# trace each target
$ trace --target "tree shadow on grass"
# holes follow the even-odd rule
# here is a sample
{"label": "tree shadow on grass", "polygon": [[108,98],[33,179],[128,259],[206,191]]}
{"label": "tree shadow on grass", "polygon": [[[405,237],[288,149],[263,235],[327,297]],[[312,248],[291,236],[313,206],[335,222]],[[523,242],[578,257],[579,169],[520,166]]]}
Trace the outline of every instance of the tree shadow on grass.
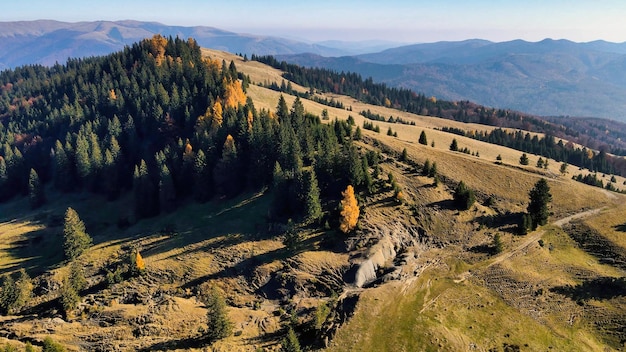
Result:
{"label": "tree shadow on grass", "polygon": [[196,337],[190,337],[181,339],[171,340],[159,342],[144,348],[137,350],[142,352],[157,351],[165,351],[185,349],[199,349],[206,346],[211,343],[201,336]]}
{"label": "tree shadow on grass", "polygon": [[626,223],[622,224],[614,226],[614,228],[618,231],[622,232],[626,232]]}
{"label": "tree shadow on grass", "polygon": [[613,298],[626,296],[626,278],[602,277],[591,279],[574,286],[568,285],[555,287],[550,289],[553,292],[564,295],[576,301],[593,299],[600,300],[608,300]]}
{"label": "tree shadow on grass", "polygon": [[[167,252],[177,248],[186,248],[181,252],[177,252],[176,257],[194,252],[203,251],[231,246],[248,241],[266,239],[274,236],[273,232],[268,230],[265,216],[269,203],[269,195],[262,195],[256,197],[232,200],[226,204],[207,204],[207,207],[215,206],[214,212],[198,213],[204,207],[197,207],[194,213],[191,209],[184,218],[175,217],[171,219],[175,230],[166,235],[159,233],[153,236],[163,236],[163,238],[156,240],[142,249],[142,254],[146,257]],[[206,240],[211,240],[202,246],[186,247]],[[193,221],[191,226],[180,228],[179,224],[186,224]],[[192,218],[189,222],[186,218]]]}
{"label": "tree shadow on grass", "polygon": [[12,261],[8,261],[6,266],[0,269],[0,275],[9,272],[22,268],[28,271],[30,276],[35,276],[64,261],[63,245],[63,235],[54,229],[44,228],[32,231],[23,234],[21,240],[12,243],[12,246],[6,250],[9,258],[16,258]]}
{"label": "tree shadow on grass", "polygon": [[292,253],[282,248],[274,250],[245,259],[229,267],[225,267],[221,271],[211,274],[199,277],[186,283],[181,286],[182,289],[192,288],[210,280],[229,277],[235,277],[241,275],[249,275],[254,268],[278,260],[282,260],[291,257]]}
{"label": "tree shadow on grass", "polygon": [[447,199],[449,200],[444,200],[436,202],[430,203],[429,206],[434,207],[436,207],[443,210],[458,210],[459,208],[456,204],[454,200],[451,200]]}
{"label": "tree shadow on grass", "polygon": [[487,215],[481,216],[476,219],[479,224],[490,229],[497,229],[508,232],[514,234],[518,234],[518,226],[522,217],[524,213],[522,212],[515,213],[510,213],[495,215]]}

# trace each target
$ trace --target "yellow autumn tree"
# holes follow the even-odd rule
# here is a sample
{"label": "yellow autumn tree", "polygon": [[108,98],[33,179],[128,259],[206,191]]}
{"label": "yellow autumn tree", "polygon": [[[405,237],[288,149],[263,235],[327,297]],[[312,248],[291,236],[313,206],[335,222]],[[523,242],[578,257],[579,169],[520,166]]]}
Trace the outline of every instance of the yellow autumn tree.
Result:
{"label": "yellow autumn tree", "polygon": [[150,40],[150,52],[155,58],[157,66],[160,66],[163,61],[165,57],[165,50],[167,43],[167,39],[159,34],[155,34]]}
{"label": "yellow autumn tree", "polygon": [[213,131],[218,129],[218,128],[222,126],[223,120],[223,110],[221,102],[218,100],[213,104],[212,111],[212,117],[211,128]]}
{"label": "yellow autumn tree", "polygon": [[137,276],[143,274],[145,271],[145,263],[141,255],[138,250],[135,250],[131,252],[130,259],[130,274],[133,276]]}
{"label": "yellow autumn tree", "polygon": [[135,255],[135,266],[138,271],[144,271],[145,269],[145,263],[139,251],[137,251]]}
{"label": "yellow autumn tree", "polygon": [[240,105],[245,105],[246,101],[246,96],[243,90],[242,85],[240,80],[235,80],[231,82],[224,82],[225,88],[225,95],[224,93],[225,101],[225,107],[229,107],[236,108]]}
{"label": "yellow autumn tree", "polygon": [[346,189],[342,194],[343,198],[341,201],[340,224],[339,228],[343,233],[347,233],[353,230],[357,223],[360,211],[359,209],[357,200],[354,193],[354,189],[352,185],[348,185]]}

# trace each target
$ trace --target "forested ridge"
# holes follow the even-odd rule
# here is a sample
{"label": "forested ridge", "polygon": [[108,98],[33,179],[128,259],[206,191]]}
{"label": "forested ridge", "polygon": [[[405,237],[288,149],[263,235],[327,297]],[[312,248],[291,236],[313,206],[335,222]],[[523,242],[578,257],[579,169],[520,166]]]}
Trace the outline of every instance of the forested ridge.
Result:
{"label": "forested ridge", "polygon": [[238,73],[233,61],[229,64],[202,57],[196,41],[156,36],[108,56],[69,60],[67,64],[50,67],[28,66],[2,72],[0,76],[1,97],[0,102],[0,181],[1,199],[6,200],[17,194],[33,193],[32,178],[37,178],[37,184],[51,184],[59,192],[86,192],[104,195],[114,201],[126,189],[135,193],[135,216],[142,218],[173,210],[182,203],[192,199],[201,202],[214,198],[232,197],[243,191],[271,186],[283,201],[275,203],[273,214],[280,217],[309,217],[310,200],[325,202],[320,197],[337,201],[348,183],[360,188],[366,185],[370,166],[351,143],[351,124],[339,121],[322,124],[319,117],[306,113],[298,98],[289,109],[282,96],[275,111],[256,110],[251,100],[246,97],[246,77]]}
{"label": "forested ridge", "polygon": [[514,149],[542,156],[601,173],[612,174],[616,173],[622,175],[626,174],[626,159],[619,157],[613,157],[609,155],[603,149],[596,153],[586,147],[576,147],[571,142],[565,143],[561,140],[557,142],[555,137],[551,135],[546,135],[545,137],[531,136],[530,132],[518,131],[512,131],[508,132],[504,129],[498,128],[489,132],[485,131],[470,131],[469,133],[460,129],[443,127],[442,131],[472,138],[494,144],[505,146]]}
{"label": "forested ridge", "polygon": [[[468,123],[476,123],[494,126],[519,129],[534,132],[545,133],[549,138],[545,141],[553,140],[552,136],[588,146],[589,150],[583,150],[590,155],[586,160],[581,160],[582,149],[576,150],[569,144],[559,151],[552,150],[548,153],[535,152],[530,150],[546,150],[545,145],[538,144],[522,149],[525,144],[516,143],[512,137],[510,143],[496,143],[520,150],[539,154],[550,157],[562,155],[561,160],[569,160],[572,164],[593,169],[601,172],[626,174],[626,167],[622,158],[616,158],[608,154],[623,155],[626,145],[621,131],[625,126],[617,122],[606,120],[580,124],[576,118],[571,123],[565,118],[551,118],[552,122],[543,118],[510,110],[489,108],[466,101],[451,102],[426,96],[407,89],[388,87],[384,84],[374,82],[371,78],[363,79],[359,74],[348,72],[339,73],[328,69],[303,67],[278,60],[271,56],[259,56],[253,55],[251,59],[268,64],[285,72],[284,77],[301,85],[322,91],[348,95],[356,99],[369,104],[390,107],[417,114],[440,117]],[[495,139],[501,140],[502,136],[497,135]]]}

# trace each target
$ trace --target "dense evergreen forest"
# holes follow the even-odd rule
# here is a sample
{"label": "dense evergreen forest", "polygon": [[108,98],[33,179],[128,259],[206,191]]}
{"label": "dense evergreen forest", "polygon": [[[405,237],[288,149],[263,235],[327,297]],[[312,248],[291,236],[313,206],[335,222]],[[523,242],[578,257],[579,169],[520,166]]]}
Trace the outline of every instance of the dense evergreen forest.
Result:
{"label": "dense evergreen forest", "polygon": [[[598,151],[584,150],[590,157],[582,156],[583,150],[569,150],[572,146],[565,146],[559,150],[552,150],[548,141],[527,147],[525,142],[520,144],[516,136],[493,136],[492,140],[500,140],[504,142],[492,142],[520,150],[568,161],[573,164],[601,172],[626,175],[626,166],[623,159],[613,157],[608,154],[624,155],[626,144],[620,133],[611,132],[605,123],[600,127],[598,121],[588,123],[582,128],[576,123],[560,124],[568,118],[553,118],[554,123],[538,117],[509,110],[488,108],[466,101],[451,102],[424,96],[406,89],[388,87],[384,84],[376,83],[370,78],[364,80],[360,75],[348,72],[337,73],[331,70],[319,68],[307,68],[280,61],[271,56],[259,56],[253,55],[251,59],[262,62],[284,71],[284,77],[301,85],[322,91],[348,95],[369,104],[391,107],[413,113],[452,119],[457,121],[520,129],[542,133],[585,145]],[[620,125],[617,121],[611,124]]]}
{"label": "dense evergreen forest", "polygon": [[[0,200],[6,200],[18,194],[31,194],[31,199],[39,199],[41,185],[49,184],[60,192],[85,192],[104,195],[112,201],[131,189],[135,196],[135,215],[140,218],[171,211],[181,204],[192,199],[201,202],[214,198],[232,197],[246,190],[256,190],[269,185],[280,200],[273,208],[273,215],[282,218],[320,218],[319,206],[329,200],[337,201],[348,184],[365,189],[371,181],[369,170],[376,158],[360,156],[352,142],[352,126],[346,122],[321,123],[320,118],[307,113],[298,98],[290,109],[281,96],[275,111],[256,110],[251,100],[246,97],[246,80],[237,70],[234,64],[203,58],[195,41],[155,36],[107,56],[84,59],[70,59],[67,64],[50,67],[28,66],[0,72]],[[41,201],[30,203],[37,207]]]}
{"label": "dense evergreen forest", "polygon": [[517,131],[506,132],[508,131],[498,128],[489,132],[485,131],[473,131],[470,133],[460,129],[443,127],[442,131],[472,138],[490,143],[509,147],[518,150],[550,158],[560,162],[563,162],[593,171],[602,173],[626,175],[626,161],[622,158],[609,156],[604,150],[596,153],[585,147],[576,147],[570,143],[565,144],[561,139],[556,143],[556,138],[550,134],[540,139],[537,135],[531,136],[529,132]]}

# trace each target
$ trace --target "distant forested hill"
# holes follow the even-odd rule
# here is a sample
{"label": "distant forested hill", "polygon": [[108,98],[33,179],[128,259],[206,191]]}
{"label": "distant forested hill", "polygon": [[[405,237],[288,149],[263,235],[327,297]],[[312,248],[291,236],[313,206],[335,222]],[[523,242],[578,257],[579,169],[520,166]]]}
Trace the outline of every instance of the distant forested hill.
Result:
{"label": "distant forested hill", "polygon": [[565,115],[587,117],[600,117],[626,121],[626,43],[611,43],[600,41],[585,43],[546,39],[540,42],[533,43],[520,40],[498,43],[481,40],[419,44],[390,49],[381,52],[350,57],[330,58],[312,55],[281,56],[277,57],[299,65],[329,68],[338,71],[356,72],[392,86],[406,88],[442,99],[453,100],[468,100],[491,107],[511,109],[544,116],[558,116]]}
{"label": "distant forested hill", "polygon": [[[241,34],[203,26],[188,27],[178,26],[170,26],[154,22],[126,21],[103,21],[71,23],[46,20],[37,21],[9,22],[0,22],[0,70],[27,64],[53,65],[57,62],[63,64],[69,58],[81,58],[108,54],[120,50],[125,46],[157,34],[187,39],[193,37],[200,46],[234,53],[281,54],[291,54],[307,52],[330,56],[354,54],[354,49],[348,50],[342,49],[335,43],[328,42],[329,46],[307,43],[275,37]],[[390,47],[380,43],[364,44],[374,48]]]}

